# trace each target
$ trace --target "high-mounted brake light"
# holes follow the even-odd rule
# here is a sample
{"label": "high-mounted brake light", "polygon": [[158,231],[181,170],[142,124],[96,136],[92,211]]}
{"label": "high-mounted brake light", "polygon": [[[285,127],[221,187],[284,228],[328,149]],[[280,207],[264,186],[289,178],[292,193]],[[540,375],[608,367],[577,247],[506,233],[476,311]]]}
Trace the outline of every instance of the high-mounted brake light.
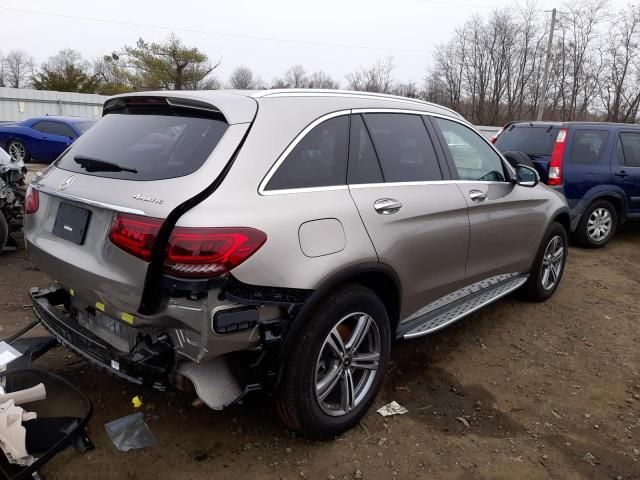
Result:
{"label": "high-mounted brake light", "polygon": [[143,260],[148,261],[150,260],[154,245],[163,220],[161,219],[129,214],[118,213],[114,219],[109,235],[111,242],[123,250]]}
{"label": "high-mounted brake light", "polygon": [[246,227],[194,227],[176,227],[169,238],[164,265],[165,272],[170,275],[180,277],[212,277],[228,272],[245,261],[252,255],[265,243],[267,236],[262,231]]}
{"label": "high-mounted brake light", "polygon": [[39,195],[38,190],[34,189],[30,184],[25,195],[24,208],[24,214],[35,214],[39,207]]}
{"label": "high-mounted brake light", "polygon": [[563,160],[568,132],[568,130],[563,128],[559,130],[552,154],[549,166],[548,185],[562,185],[562,180]]}

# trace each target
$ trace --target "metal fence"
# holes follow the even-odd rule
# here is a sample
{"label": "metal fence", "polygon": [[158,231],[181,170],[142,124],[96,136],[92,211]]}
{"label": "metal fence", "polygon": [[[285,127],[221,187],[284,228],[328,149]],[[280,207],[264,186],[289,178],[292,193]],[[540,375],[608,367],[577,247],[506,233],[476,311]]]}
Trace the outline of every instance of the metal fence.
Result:
{"label": "metal fence", "polygon": [[109,97],[100,95],[26,89],[19,89],[4,87],[0,87],[0,122],[17,121],[44,115],[63,115],[84,117],[97,119],[101,115],[103,103]]}

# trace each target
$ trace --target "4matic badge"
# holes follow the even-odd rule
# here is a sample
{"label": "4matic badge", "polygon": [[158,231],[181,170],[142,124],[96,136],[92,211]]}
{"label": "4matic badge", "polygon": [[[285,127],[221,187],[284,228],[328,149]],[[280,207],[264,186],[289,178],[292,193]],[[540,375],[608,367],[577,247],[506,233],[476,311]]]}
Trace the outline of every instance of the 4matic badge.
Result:
{"label": "4matic badge", "polygon": [[165,202],[161,199],[147,196],[139,194],[135,194],[132,198],[137,200],[158,204],[162,204]]}

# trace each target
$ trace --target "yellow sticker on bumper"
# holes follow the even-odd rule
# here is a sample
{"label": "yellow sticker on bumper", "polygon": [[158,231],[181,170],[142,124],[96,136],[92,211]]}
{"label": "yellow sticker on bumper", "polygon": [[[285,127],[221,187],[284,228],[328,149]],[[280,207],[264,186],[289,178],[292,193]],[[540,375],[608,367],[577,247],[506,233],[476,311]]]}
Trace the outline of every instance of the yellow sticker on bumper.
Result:
{"label": "yellow sticker on bumper", "polygon": [[96,302],[95,307],[98,310],[102,312],[104,312],[105,308],[105,306],[104,304],[100,302]]}
{"label": "yellow sticker on bumper", "polygon": [[128,313],[124,312],[123,312],[121,316],[122,321],[123,321],[129,324],[133,324],[134,322],[134,316]]}

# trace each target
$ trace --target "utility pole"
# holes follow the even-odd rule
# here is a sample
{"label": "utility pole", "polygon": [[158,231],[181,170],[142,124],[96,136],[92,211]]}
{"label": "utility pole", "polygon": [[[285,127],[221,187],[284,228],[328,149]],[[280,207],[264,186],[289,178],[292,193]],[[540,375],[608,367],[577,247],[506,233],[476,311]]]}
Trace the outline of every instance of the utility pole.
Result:
{"label": "utility pole", "polygon": [[556,11],[555,7],[552,11],[550,31],[549,34],[545,64],[543,78],[542,89],[542,93],[537,118],[538,121],[542,120],[545,108],[546,99],[548,84],[549,71],[552,52],[553,38],[555,26],[556,16]]}

